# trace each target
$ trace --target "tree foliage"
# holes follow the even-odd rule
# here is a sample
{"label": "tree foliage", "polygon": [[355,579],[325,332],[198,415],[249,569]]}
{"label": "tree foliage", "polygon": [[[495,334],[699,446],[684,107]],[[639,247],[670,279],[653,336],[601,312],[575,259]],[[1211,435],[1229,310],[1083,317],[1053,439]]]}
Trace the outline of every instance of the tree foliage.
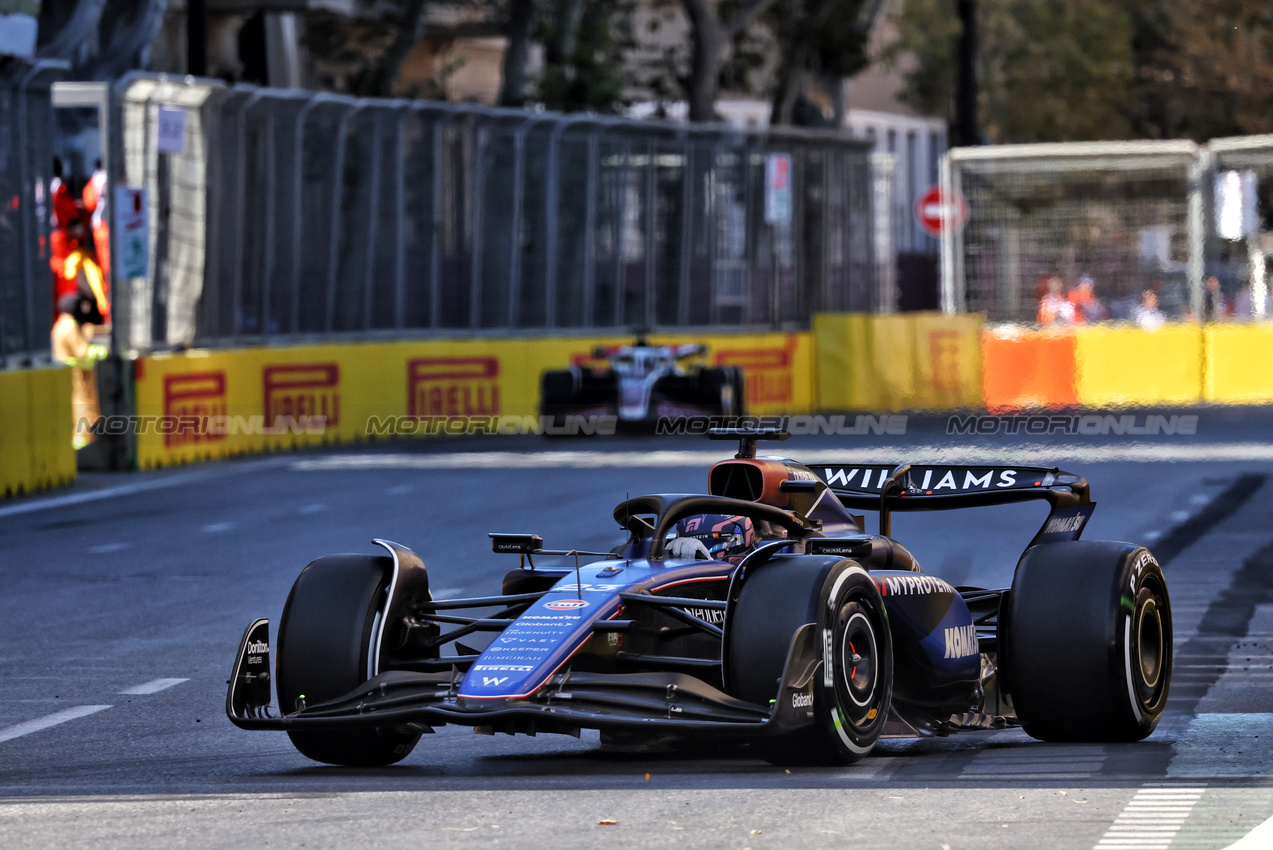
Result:
{"label": "tree foliage", "polygon": [[[1220,135],[1273,131],[1273,113],[1267,108],[1268,92],[1273,91],[1273,5],[1261,0],[977,0],[980,37],[978,64],[980,122],[987,139],[994,142],[1017,142],[1189,137],[1200,141]],[[915,57],[905,75],[904,100],[923,112],[952,118],[958,25],[950,0],[907,0],[897,22],[898,38],[885,54],[886,62]]]}
{"label": "tree foliage", "polygon": [[632,47],[631,16],[633,3],[629,0],[542,0],[543,6],[537,22],[537,36],[544,49],[544,65],[535,82],[535,99],[549,109],[568,112],[580,111],[615,112],[623,105],[625,54]]}

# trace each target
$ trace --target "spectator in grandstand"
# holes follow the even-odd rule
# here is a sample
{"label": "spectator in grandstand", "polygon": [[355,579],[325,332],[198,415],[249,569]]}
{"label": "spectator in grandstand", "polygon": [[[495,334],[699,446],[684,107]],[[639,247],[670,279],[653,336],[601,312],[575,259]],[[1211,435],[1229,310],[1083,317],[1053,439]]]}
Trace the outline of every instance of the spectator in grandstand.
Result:
{"label": "spectator in grandstand", "polygon": [[1135,323],[1142,328],[1152,330],[1162,327],[1165,323],[1165,317],[1159,308],[1157,293],[1152,289],[1146,289],[1142,294],[1141,304],[1135,315]]}
{"label": "spectator in grandstand", "polygon": [[1206,279],[1203,301],[1203,321],[1210,322],[1221,320],[1230,315],[1229,306],[1221,288],[1219,279],[1215,276],[1211,276]]}
{"label": "spectator in grandstand", "polygon": [[1075,322],[1077,314],[1074,306],[1065,294],[1063,281],[1058,276],[1049,276],[1047,280],[1047,291],[1040,300],[1037,322],[1041,325],[1064,324],[1071,324]]}
{"label": "spectator in grandstand", "polygon": [[1233,306],[1233,314],[1236,319],[1241,320],[1247,320],[1253,317],[1255,313],[1253,291],[1251,283],[1248,280],[1235,295]]}
{"label": "spectator in grandstand", "polygon": [[1109,318],[1109,312],[1101,301],[1096,297],[1094,280],[1090,275],[1084,274],[1079,276],[1077,286],[1069,293],[1069,299],[1075,310],[1075,321],[1082,322],[1099,322]]}
{"label": "spectator in grandstand", "polygon": [[57,306],[61,312],[51,331],[52,353],[55,359],[72,367],[72,400],[73,446],[77,449],[83,448],[95,440],[91,427],[101,416],[94,370],[95,363],[106,355],[106,347],[91,342],[97,327],[104,321],[93,298],[79,293],[72,293],[61,297]]}
{"label": "spectator in grandstand", "polygon": [[104,283],[108,291],[110,270],[109,253],[109,232],[107,220],[107,178],[100,159],[96,159],[94,173],[85,185],[82,195],[84,211],[89,218],[93,243],[98,264],[101,269]]}

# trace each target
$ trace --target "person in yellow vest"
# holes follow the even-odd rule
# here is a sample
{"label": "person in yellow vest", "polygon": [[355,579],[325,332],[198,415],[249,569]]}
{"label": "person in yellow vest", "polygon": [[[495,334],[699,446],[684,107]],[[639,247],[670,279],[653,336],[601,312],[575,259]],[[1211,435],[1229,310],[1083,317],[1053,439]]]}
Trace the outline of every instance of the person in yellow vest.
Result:
{"label": "person in yellow vest", "polygon": [[91,342],[98,327],[104,324],[104,319],[93,298],[79,293],[64,295],[58,302],[60,313],[51,332],[53,358],[72,367],[72,394],[73,446],[77,449],[85,447],[96,439],[92,429],[101,416],[94,366],[96,362],[107,355],[105,346]]}

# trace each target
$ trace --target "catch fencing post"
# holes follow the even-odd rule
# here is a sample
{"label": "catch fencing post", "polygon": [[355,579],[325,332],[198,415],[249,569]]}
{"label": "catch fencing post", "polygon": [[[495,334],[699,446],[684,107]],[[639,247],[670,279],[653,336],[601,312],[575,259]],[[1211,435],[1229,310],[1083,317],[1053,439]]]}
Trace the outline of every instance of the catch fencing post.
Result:
{"label": "catch fencing post", "polygon": [[346,138],[349,122],[353,116],[364,108],[369,102],[365,99],[359,99],[345,110],[338,125],[336,154],[334,166],[332,170],[332,193],[329,234],[325,328],[328,333],[333,332],[339,258],[341,205],[343,193],[343,172],[347,145]]}
{"label": "catch fencing post", "polygon": [[1206,233],[1205,229],[1203,187],[1206,182],[1206,176],[1211,173],[1211,153],[1205,148],[1201,148],[1193,159],[1188,170],[1188,201],[1187,224],[1188,246],[1187,280],[1190,309],[1197,323],[1204,322],[1204,293],[1205,245]]}
{"label": "catch fencing post", "polygon": [[303,232],[302,223],[304,219],[302,205],[304,123],[309,113],[319,105],[340,100],[338,96],[327,93],[317,93],[299,110],[295,120],[293,161],[294,173],[292,208],[292,309],[291,332],[296,334],[299,330],[301,281],[302,277],[302,248],[301,243]]}
{"label": "catch fencing post", "polygon": [[381,121],[379,111],[385,107],[377,105],[373,110],[372,154],[370,158],[371,180],[369,191],[366,256],[364,267],[363,292],[363,331],[369,330],[371,325],[371,310],[375,260],[375,249],[378,233],[378,217],[380,182],[380,159],[382,138]]}
{"label": "catch fencing post", "polygon": [[559,161],[559,149],[561,136],[570,125],[586,118],[582,115],[565,115],[558,118],[549,139],[548,160],[546,171],[545,216],[546,242],[545,271],[545,326],[551,328],[556,326],[556,287],[558,241]]}

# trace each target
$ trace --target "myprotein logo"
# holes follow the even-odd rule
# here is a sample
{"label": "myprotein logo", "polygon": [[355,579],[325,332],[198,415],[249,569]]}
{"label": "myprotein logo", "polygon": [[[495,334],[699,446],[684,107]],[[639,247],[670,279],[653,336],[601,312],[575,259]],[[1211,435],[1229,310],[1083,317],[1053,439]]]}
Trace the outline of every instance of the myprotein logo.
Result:
{"label": "myprotein logo", "polygon": [[494,416],[500,413],[499,379],[500,365],[496,358],[484,357],[462,358],[449,357],[445,358],[414,358],[407,362],[407,412],[410,417]]}
{"label": "myprotein logo", "polygon": [[164,416],[175,417],[181,426],[164,433],[164,447],[170,448],[225,440],[226,434],[223,430],[219,433],[206,427],[208,419],[214,417],[227,417],[227,381],[225,371],[218,370],[206,372],[164,376]]}
{"label": "myprotein logo", "polygon": [[875,581],[883,596],[896,596],[925,595],[937,593],[955,593],[954,588],[942,579],[933,576],[923,575],[888,577]]}
{"label": "myprotein logo", "polygon": [[792,363],[796,340],[790,337],[783,347],[721,350],[716,354],[715,364],[719,366],[737,366],[741,368],[745,382],[746,403],[750,405],[762,403],[788,404],[793,401]]}
{"label": "myprotein logo", "polygon": [[326,363],[275,365],[264,367],[262,375],[264,391],[263,404],[265,420],[271,423],[284,416],[296,421],[312,421],[321,418],[327,426],[334,426],[340,421],[340,369],[337,363]]}

